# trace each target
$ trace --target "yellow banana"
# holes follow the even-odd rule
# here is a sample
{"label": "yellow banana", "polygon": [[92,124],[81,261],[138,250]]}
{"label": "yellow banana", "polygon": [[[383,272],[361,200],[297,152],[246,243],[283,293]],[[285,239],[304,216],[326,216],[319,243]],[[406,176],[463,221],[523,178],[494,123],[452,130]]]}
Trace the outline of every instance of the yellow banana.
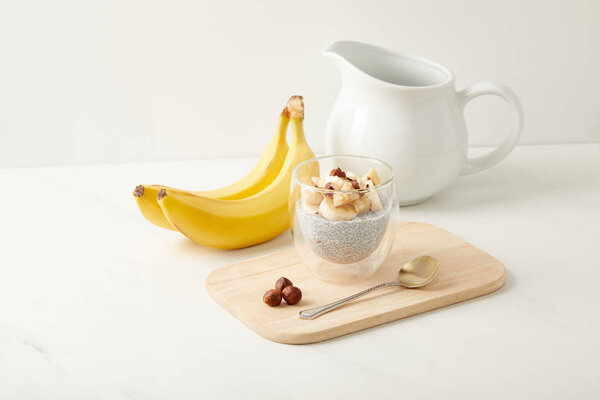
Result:
{"label": "yellow banana", "polygon": [[[286,112],[282,112],[276,133],[265,149],[262,155],[251,171],[244,177],[235,183],[217,190],[207,191],[192,191],[188,193],[216,199],[241,199],[254,195],[268,186],[277,176],[286,158],[288,147],[286,140],[286,136],[289,118]],[[142,214],[148,221],[164,229],[176,230],[167,220],[157,202],[157,196],[161,188],[169,189],[170,192],[188,192],[183,190],[160,185],[140,185],[135,188],[133,195]]]}
{"label": "yellow banana", "polygon": [[[231,200],[220,200],[167,189],[161,190],[158,196],[158,203],[169,222],[190,239],[200,244],[225,249],[232,249],[250,246],[272,239],[287,229],[289,225],[288,200],[292,172],[296,165],[305,160],[315,156],[307,144],[304,135],[303,126],[304,108],[301,96],[294,96],[287,102],[286,111],[290,115],[293,133],[292,141],[284,163],[275,180],[262,191],[245,199]],[[317,170],[314,176],[318,176]]]}

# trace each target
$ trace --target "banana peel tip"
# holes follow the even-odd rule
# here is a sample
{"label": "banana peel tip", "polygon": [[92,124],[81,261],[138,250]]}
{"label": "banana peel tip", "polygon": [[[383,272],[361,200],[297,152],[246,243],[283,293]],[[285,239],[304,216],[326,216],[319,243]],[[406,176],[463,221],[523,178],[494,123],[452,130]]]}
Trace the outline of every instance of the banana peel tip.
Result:
{"label": "banana peel tip", "polygon": [[144,192],[144,187],[143,185],[140,185],[136,186],[133,192],[133,196],[136,197],[142,197],[142,196]]}

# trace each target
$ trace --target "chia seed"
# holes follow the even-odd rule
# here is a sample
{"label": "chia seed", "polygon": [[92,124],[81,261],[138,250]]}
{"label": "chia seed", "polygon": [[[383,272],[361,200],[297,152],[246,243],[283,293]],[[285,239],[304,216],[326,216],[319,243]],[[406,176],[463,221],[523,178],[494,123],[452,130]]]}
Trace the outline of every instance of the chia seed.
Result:
{"label": "chia seed", "polygon": [[305,239],[312,251],[320,257],[328,261],[339,264],[349,264],[363,260],[375,251],[381,242],[389,222],[392,202],[388,201],[383,194],[379,194],[384,208],[378,212],[369,211],[350,221],[331,221],[324,218],[313,211],[305,209],[300,198],[296,210],[298,225]]}

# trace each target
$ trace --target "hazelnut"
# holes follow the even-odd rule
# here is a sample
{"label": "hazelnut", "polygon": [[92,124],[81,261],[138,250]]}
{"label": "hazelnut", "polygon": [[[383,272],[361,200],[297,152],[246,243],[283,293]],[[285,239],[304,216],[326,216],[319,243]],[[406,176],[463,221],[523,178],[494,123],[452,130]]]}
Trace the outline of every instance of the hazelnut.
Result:
{"label": "hazelnut", "polygon": [[300,289],[294,286],[288,286],[283,289],[282,295],[283,294],[284,299],[288,304],[292,305],[296,304],[300,301],[302,297],[302,293]]}
{"label": "hazelnut", "polygon": [[[335,190],[335,188],[332,184],[331,182],[327,182],[327,183],[324,187],[325,190]],[[324,193],[324,196],[327,197],[331,198],[333,195],[333,193]]]}
{"label": "hazelnut", "polygon": [[331,176],[337,176],[343,179],[347,178],[346,177],[346,175],[344,171],[339,167],[338,168],[331,170],[329,174]]}
{"label": "hazelnut", "polygon": [[275,288],[281,290],[279,291],[283,291],[284,288],[289,286],[293,286],[293,283],[288,279],[284,277],[281,277],[276,281]]}
{"label": "hazelnut", "polygon": [[355,179],[356,180],[351,180],[351,184],[353,188],[354,189],[359,190],[360,188],[358,181]]}
{"label": "hazelnut", "polygon": [[269,306],[273,307],[277,306],[281,303],[282,297],[282,292],[278,289],[272,289],[268,291],[263,295],[263,302]]}

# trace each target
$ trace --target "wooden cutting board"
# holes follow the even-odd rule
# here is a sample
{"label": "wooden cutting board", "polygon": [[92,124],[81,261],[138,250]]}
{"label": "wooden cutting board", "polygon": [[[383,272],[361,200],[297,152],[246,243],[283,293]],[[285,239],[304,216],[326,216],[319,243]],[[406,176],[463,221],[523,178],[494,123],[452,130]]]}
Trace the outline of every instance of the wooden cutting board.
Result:
{"label": "wooden cutting board", "polygon": [[[505,279],[505,270],[503,264],[483,251],[441,228],[421,222],[398,223],[394,246],[389,256],[374,276],[365,281],[341,285],[324,282],[315,277],[301,262],[294,247],[265,256],[236,263],[213,271],[207,278],[206,285],[209,294],[214,300],[258,334],[272,341],[290,344],[303,344],[323,341],[464,301],[490,293],[503,286]],[[379,290],[313,320],[302,320],[297,317],[300,310],[316,307],[342,298],[382,282],[394,280],[400,266],[412,258],[428,253],[441,261],[438,275],[431,284],[419,289],[409,289],[394,287]],[[288,278],[304,292],[301,302],[293,306],[288,305],[283,301],[279,307],[269,307],[262,302],[264,292],[274,287],[275,282],[281,275]]]}

